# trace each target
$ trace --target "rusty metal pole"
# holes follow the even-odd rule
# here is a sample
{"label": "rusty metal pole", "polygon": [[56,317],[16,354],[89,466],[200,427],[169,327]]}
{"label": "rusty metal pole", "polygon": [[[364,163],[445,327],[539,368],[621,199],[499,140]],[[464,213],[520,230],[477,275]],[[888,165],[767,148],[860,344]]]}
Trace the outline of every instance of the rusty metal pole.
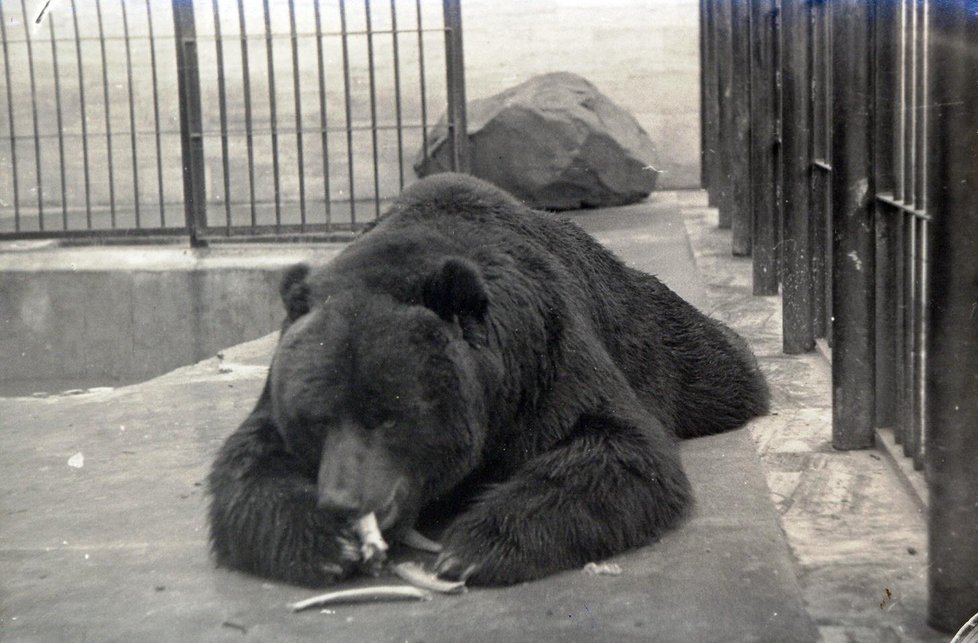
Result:
{"label": "rusty metal pole", "polygon": [[974,0],[947,0],[930,7],[928,35],[929,51],[927,63],[930,89],[927,126],[927,192],[929,223],[928,319],[926,390],[926,470],[929,489],[929,624],[943,631],[954,632],[978,611],[978,394],[978,217],[974,216],[978,195],[978,18]]}

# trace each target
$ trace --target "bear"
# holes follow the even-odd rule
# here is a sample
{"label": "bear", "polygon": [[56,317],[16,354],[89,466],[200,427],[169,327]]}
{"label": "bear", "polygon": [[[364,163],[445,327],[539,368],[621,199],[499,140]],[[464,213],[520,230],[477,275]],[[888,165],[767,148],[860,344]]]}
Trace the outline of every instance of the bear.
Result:
{"label": "bear", "polygon": [[253,411],[220,448],[208,477],[210,542],[218,565],[300,585],[324,586],[355,573],[360,556],[353,520],[374,512],[385,535],[422,525],[440,526],[442,550],[433,564],[437,575],[478,585],[504,585],[533,580],[650,543],[685,518],[693,496],[680,460],[677,441],[734,429],[768,410],[769,389],[746,342],[730,329],[698,311],[654,277],[629,267],[570,220],[530,209],[497,187],[465,175],[446,173],[422,179],[407,188],[375,223],[324,267],[294,266],[282,277],[281,293],[286,314],[264,388]]}

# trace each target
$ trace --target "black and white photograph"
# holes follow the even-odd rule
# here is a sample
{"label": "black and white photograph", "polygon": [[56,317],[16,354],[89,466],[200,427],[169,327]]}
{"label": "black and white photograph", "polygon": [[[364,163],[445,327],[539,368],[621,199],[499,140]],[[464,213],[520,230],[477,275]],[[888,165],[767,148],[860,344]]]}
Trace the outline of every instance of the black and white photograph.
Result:
{"label": "black and white photograph", "polygon": [[0,641],[676,642],[978,643],[978,2],[966,0],[0,0]]}

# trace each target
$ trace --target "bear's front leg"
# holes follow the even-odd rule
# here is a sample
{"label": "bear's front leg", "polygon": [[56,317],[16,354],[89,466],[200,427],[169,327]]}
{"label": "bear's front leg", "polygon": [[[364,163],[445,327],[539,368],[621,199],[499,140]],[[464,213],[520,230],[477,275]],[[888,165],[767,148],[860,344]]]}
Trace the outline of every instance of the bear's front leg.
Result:
{"label": "bear's front leg", "polygon": [[474,585],[504,585],[539,578],[558,571],[578,567],[648,543],[679,520],[691,504],[691,492],[675,446],[658,421],[650,417],[631,418],[597,416],[581,418],[573,435],[525,464],[512,478],[488,491],[479,501],[451,525],[443,538],[444,550],[436,564],[438,573],[445,577],[466,579]]}
{"label": "bear's front leg", "polygon": [[352,573],[360,560],[359,543],[349,524],[318,508],[315,478],[305,475],[295,457],[288,452],[268,416],[267,389],[254,411],[226,441],[218,453],[208,478],[210,538],[213,551],[219,565],[310,587],[327,585]]}

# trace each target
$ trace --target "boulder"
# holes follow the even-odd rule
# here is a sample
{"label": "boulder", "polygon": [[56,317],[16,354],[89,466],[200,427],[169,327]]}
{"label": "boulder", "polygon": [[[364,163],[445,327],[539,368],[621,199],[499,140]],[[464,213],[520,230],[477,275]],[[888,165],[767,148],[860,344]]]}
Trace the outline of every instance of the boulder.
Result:
{"label": "boulder", "polygon": [[[534,77],[521,84],[490,97],[471,101],[467,105],[467,130],[472,174],[505,189],[535,208],[557,210],[623,205],[643,200],[654,189],[658,175],[655,146],[647,134],[632,116],[601,93],[588,80],[571,73],[557,72]],[[451,170],[450,149],[444,115],[429,134],[427,158],[420,152],[414,168],[419,177]]]}

